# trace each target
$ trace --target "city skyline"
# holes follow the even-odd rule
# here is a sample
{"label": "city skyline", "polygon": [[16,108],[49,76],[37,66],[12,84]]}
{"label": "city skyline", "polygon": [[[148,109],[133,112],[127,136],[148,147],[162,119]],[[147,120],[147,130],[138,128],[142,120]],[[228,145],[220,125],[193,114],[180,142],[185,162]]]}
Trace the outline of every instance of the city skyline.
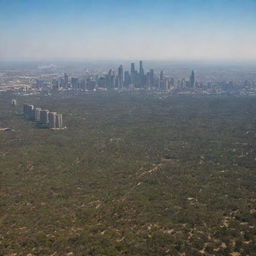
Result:
{"label": "city skyline", "polygon": [[256,40],[254,29],[256,22],[256,2],[251,0],[244,1],[238,0],[221,0],[209,1],[197,0],[177,1],[127,0],[119,1],[115,0],[105,1],[96,0],[92,1],[49,0],[39,1],[26,0],[22,1],[15,0],[11,1],[0,0],[0,59],[5,61],[20,60],[44,61],[49,59],[60,60],[83,60],[118,59],[131,60],[135,59],[154,60],[256,60],[256,54],[254,47]]}

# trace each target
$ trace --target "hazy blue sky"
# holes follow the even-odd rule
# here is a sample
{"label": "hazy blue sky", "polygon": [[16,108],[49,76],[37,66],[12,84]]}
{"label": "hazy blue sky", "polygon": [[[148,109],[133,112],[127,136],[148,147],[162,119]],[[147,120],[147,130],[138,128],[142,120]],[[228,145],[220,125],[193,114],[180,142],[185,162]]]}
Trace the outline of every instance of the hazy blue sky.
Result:
{"label": "hazy blue sky", "polygon": [[194,59],[198,60],[205,59],[249,59],[256,60],[256,0],[0,0],[0,60],[23,60],[69,59]]}

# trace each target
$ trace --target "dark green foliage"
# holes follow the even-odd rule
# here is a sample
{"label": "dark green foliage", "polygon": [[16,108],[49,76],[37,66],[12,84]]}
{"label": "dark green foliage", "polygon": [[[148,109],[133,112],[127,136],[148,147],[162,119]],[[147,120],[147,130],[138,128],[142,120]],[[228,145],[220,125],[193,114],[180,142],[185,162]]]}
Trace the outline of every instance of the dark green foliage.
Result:
{"label": "dark green foliage", "polygon": [[[26,255],[30,253],[34,255],[77,255],[130,255],[229,255],[233,252],[238,252],[242,255],[255,255],[256,233],[256,147],[256,101],[254,97],[166,97],[144,93],[106,94],[101,93],[81,96],[17,97],[18,107],[14,108],[9,105],[12,96],[0,96],[0,127],[9,127],[15,130],[0,133],[0,255]],[[29,103],[62,113],[65,124],[69,129],[58,131],[37,128],[35,123],[24,120],[21,111],[23,103]]]}

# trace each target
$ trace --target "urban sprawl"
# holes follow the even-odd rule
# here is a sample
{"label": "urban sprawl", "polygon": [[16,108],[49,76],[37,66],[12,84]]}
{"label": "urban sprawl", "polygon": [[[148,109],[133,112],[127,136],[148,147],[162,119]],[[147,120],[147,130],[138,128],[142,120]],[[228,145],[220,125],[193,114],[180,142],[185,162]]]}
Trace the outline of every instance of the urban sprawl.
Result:
{"label": "urban sprawl", "polygon": [[102,71],[96,66],[91,65],[92,70],[85,69],[77,71],[72,66],[69,73],[69,68],[60,68],[53,64],[32,69],[19,68],[6,69],[0,72],[0,92],[12,91],[12,92],[24,95],[41,93],[46,94],[68,92],[75,92],[77,93],[95,91],[130,91],[138,90],[162,92],[173,94],[208,94],[217,95],[226,94],[249,95],[256,95],[256,72],[250,68],[235,69],[228,67],[217,67],[216,69],[201,67],[199,79],[196,71],[190,70],[190,74],[186,73],[187,78],[181,78],[185,72],[176,71],[169,68],[172,72],[164,71],[160,69],[155,70],[150,68],[146,73],[142,61],[139,61],[139,67],[137,71],[135,63],[131,63],[129,71],[124,69],[124,65],[120,65],[116,70],[111,69],[107,72]]}

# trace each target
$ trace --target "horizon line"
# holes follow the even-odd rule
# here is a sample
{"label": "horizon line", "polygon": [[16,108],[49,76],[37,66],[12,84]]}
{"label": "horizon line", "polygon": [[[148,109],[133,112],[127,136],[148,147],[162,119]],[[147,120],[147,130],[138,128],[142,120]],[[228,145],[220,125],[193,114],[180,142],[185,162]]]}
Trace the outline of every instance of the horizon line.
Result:
{"label": "horizon line", "polygon": [[124,58],[74,58],[70,58],[66,59],[62,58],[58,58],[36,59],[31,59],[27,58],[29,59],[4,59],[0,60],[0,63],[17,62],[48,62],[86,62],[90,61],[101,62],[110,62],[108,61],[115,62],[119,61],[130,62],[144,61],[155,62],[233,62],[237,63],[250,62],[250,63],[255,62],[256,64],[256,59],[238,58],[215,59],[211,58],[207,59],[193,59],[187,58],[189,59],[177,58],[156,59],[150,58],[151,59],[143,58],[128,58],[130,59]]}

